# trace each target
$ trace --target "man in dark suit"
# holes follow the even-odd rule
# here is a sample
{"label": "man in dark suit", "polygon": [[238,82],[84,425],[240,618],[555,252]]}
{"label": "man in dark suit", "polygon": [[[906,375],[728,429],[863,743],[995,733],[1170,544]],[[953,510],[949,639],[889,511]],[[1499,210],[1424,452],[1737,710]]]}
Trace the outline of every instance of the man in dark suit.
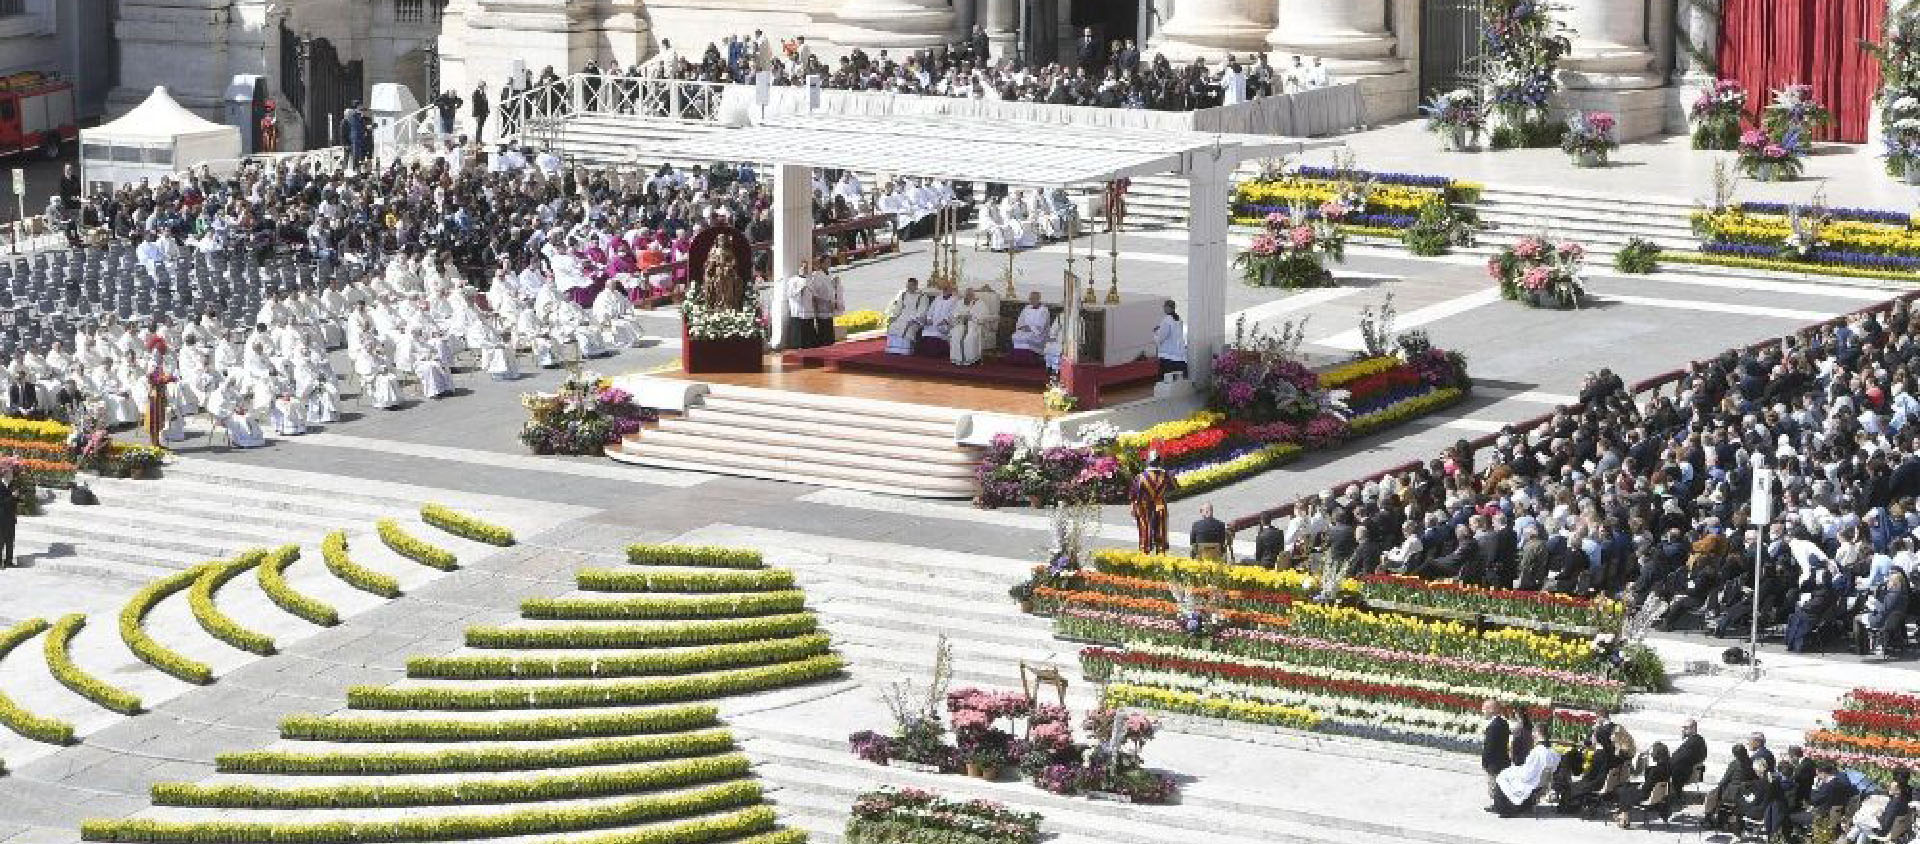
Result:
{"label": "man in dark suit", "polygon": [[1511,752],[1510,748],[1511,730],[1500,703],[1490,699],[1483,702],[1482,711],[1489,720],[1484,728],[1481,759],[1486,778],[1490,798],[1497,787],[1496,776],[1511,764]]}
{"label": "man in dark suit", "polygon": [[1803,749],[1799,746],[1789,746],[1779,772],[1787,782],[1787,802],[1790,813],[1800,811],[1811,797],[1817,775],[1817,766],[1812,760],[1806,757]]}
{"label": "man in dark suit", "polygon": [[1808,800],[1808,808],[1813,811],[1816,821],[1824,814],[1844,812],[1858,791],[1848,777],[1840,776],[1836,765],[1832,762],[1820,762],[1816,770],[1813,788]]}
{"label": "man in dark suit", "polygon": [[0,568],[11,568],[15,563],[14,555],[17,512],[19,505],[19,497],[15,487],[16,480],[10,472],[5,474],[0,474]]}
{"label": "man in dark suit", "polygon": [[990,61],[989,55],[990,47],[989,39],[983,25],[976,24],[970,38],[971,57],[976,64],[985,65]]}
{"label": "man in dark suit", "polygon": [[1698,734],[1697,722],[1689,718],[1681,728],[1682,738],[1671,755],[1671,793],[1677,796],[1692,779],[1696,768],[1706,761],[1708,750],[1705,740]]}
{"label": "man in dark suit", "polygon": [[37,419],[41,414],[38,387],[35,382],[21,374],[16,374],[14,382],[8,387],[7,408],[11,414]]}
{"label": "man in dark suit", "polygon": [[1092,28],[1088,27],[1083,30],[1077,49],[1078,66],[1089,74],[1093,73],[1099,68],[1102,58],[1102,45],[1099,39],[1095,37]]}
{"label": "man in dark suit", "polygon": [[1200,508],[1200,516],[1191,526],[1189,543],[1193,553],[1198,558],[1203,544],[1213,544],[1224,548],[1226,541],[1226,525],[1216,518],[1211,504],[1202,504]]}
{"label": "man in dark suit", "polygon": [[1255,561],[1260,565],[1270,567],[1275,566],[1284,548],[1284,534],[1272,524],[1271,516],[1262,516],[1261,526],[1255,537]]}

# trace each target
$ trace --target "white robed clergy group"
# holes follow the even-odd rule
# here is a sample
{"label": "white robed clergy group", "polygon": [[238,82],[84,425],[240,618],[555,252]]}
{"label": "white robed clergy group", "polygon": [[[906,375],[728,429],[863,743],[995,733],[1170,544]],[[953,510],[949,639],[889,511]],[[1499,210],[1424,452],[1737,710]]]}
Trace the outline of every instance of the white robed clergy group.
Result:
{"label": "white robed clergy group", "polygon": [[[980,363],[988,351],[997,347],[1001,316],[1001,297],[989,284],[959,292],[949,289],[934,291],[922,289],[917,279],[909,278],[903,290],[896,294],[884,313],[887,334],[886,352],[898,355],[946,356],[954,365],[969,366]],[[1055,318],[1036,290],[1016,317],[1006,351],[1008,363],[1045,365],[1052,370],[1059,369],[1061,320]]]}
{"label": "white robed clergy group", "polygon": [[1061,241],[1073,236],[1079,231],[1078,211],[1064,189],[1056,187],[1048,190],[1012,191],[998,201],[989,200],[981,204],[980,233],[990,251],[1017,251],[1036,247],[1043,241]]}
{"label": "white robed clergy group", "polygon": [[424,400],[452,394],[455,356],[471,349],[480,367],[501,381],[519,376],[518,356],[524,352],[539,366],[561,366],[575,348],[583,358],[639,343],[641,334],[625,292],[610,284],[588,310],[558,293],[553,275],[532,270],[499,278],[486,295],[487,311],[474,306],[471,288],[449,261],[397,256],[382,271],[349,283],[278,295],[264,302],[249,331],[232,330],[210,311],[197,319],[162,319],[147,326],[111,319],[77,329],[71,351],[57,341],[44,352],[29,349],[0,372],[0,397],[16,395],[15,383],[33,384],[34,407],[4,407],[8,413],[47,416],[83,414],[110,426],[137,425],[149,411],[149,376],[157,370],[169,374],[164,440],[185,439],[185,419],[203,414],[238,448],[263,447],[268,433],[294,437],[339,419],[342,390],[328,351],[344,347],[363,404],[374,409],[399,409],[405,388],[414,387]]}

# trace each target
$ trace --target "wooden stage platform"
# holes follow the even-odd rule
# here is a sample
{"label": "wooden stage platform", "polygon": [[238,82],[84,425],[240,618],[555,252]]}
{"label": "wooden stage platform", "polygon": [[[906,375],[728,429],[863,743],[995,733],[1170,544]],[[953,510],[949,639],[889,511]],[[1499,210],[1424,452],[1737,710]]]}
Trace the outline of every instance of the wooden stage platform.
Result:
{"label": "wooden stage platform", "polygon": [[[1048,380],[1045,369],[990,363],[964,368],[931,359],[919,359],[924,364],[885,372],[852,367],[823,365],[822,354],[835,349],[858,357],[869,343],[884,356],[884,338],[875,340],[849,342],[804,352],[775,353],[767,355],[765,372],[754,374],[686,374],[677,367],[648,374],[662,377],[747,387],[896,402],[983,412],[1036,417],[1043,413],[1042,393]],[[1109,406],[1151,397],[1154,380],[1150,369],[1146,380],[1102,387],[1102,405]],[[898,361],[917,360],[906,356],[889,356]]]}

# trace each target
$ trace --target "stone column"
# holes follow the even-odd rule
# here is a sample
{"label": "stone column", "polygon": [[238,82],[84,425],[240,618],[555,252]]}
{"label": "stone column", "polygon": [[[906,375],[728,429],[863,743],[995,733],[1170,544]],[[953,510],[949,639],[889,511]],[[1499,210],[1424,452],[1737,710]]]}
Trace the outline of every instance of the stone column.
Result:
{"label": "stone column", "polygon": [[1573,32],[1572,52],[1563,60],[1559,79],[1564,90],[1560,104],[1563,110],[1601,110],[1613,112],[1618,119],[1618,137],[1624,141],[1659,133],[1665,126],[1664,97],[1658,90],[1664,83],[1654,68],[1654,54],[1645,41],[1646,21],[1644,0],[1571,0],[1561,7],[1560,18]]}
{"label": "stone column", "polygon": [[785,346],[784,328],[785,298],[778,291],[781,282],[799,272],[801,264],[812,257],[812,200],[811,169],[805,166],[782,164],[774,166],[772,211],[774,226],[773,261],[771,278],[774,292],[767,311],[774,327],[773,348],[780,348]]}
{"label": "stone column", "polygon": [[1013,57],[1017,53],[1019,0],[980,0],[985,10],[978,22],[984,26],[989,39],[991,56],[996,60]]}
{"label": "stone column", "polygon": [[1273,55],[1269,59],[1276,68],[1286,68],[1293,55],[1322,58],[1336,82],[1361,81],[1368,100],[1370,115],[1382,117],[1410,114],[1414,111],[1417,82],[1406,61],[1396,55],[1397,39],[1386,27],[1387,0],[1277,0],[1277,26],[1264,38]]}
{"label": "stone column", "polygon": [[842,48],[862,47],[871,52],[877,49],[917,50],[944,46],[952,28],[955,10],[945,0],[841,0],[831,17],[838,25],[832,33],[833,42]]}
{"label": "stone column", "polygon": [[[224,94],[234,72],[229,68],[233,19],[232,0],[121,0],[114,34],[120,48],[121,83],[109,93],[107,107],[110,114],[121,114],[144,101],[155,86],[165,86],[178,103],[208,119],[219,120],[224,117]],[[244,3],[263,20],[267,16],[264,2]],[[270,70],[271,78],[279,78],[279,67]],[[277,30],[269,36],[278,39]]]}
{"label": "stone column", "polygon": [[1679,0],[1677,12],[1680,32],[1684,34],[1684,41],[1679,33],[1674,36],[1674,59],[1677,87],[1667,112],[1667,131],[1675,133],[1689,132],[1688,111],[1694,101],[1714,84],[1716,76],[1709,68],[1717,62],[1721,3],[1717,0]]}
{"label": "stone column", "polygon": [[514,60],[521,60],[536,79],[548,65],[563,77],[579,68],[598,51],[598,33],[587,23],[593,4],[569,2],[565,0],[475,0],[464,15],[465,33],[460,46],[465,52],[462,64],[467,84],[484,78],[494,89],[507,79]]}
{"label": "stone column", "polygon": [[1158,51],[1174,62],[1189,62],[1196,57],[1204,58],[1211,67],[1216,65],[1224,53],[1251,53],[1266,50],[1266,37],[1276,22],[1274,0],[1179,0],[1178,5],[1145,51],[1147,58]]}
{"label": "stone column", "polygon": [[[1228,239],[1229,171],[1233,168],[1223,160],[1200,152],[1192,155],[1192,168],[1187,175],[1192,212],[1189,230],[1187,296],[1185,322],[1188,343],[1187,358],[1191,379],[1196,386],[1210,379],[1211,357],[1225,341],[1225,287],[1229,278]],[[1183,5],[1196,5],[1198,0],[1184,0]]]}

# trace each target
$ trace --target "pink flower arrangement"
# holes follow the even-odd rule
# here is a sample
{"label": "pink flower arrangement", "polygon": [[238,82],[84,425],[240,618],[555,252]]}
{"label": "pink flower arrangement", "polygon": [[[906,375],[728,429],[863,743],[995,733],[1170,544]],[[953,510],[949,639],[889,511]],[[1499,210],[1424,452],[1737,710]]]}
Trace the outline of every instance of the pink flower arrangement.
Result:
{"label": "pink flower arrangement", "polygon": [[1348,433],[1348,425],[1346,421],[1332,414],[1322,414],[1307,422],[1301,432],[1303,442],[1310,447],[1318,448],[1333,444],[1345,438]]}
{"label": "pink flower arrangement", "polygon": [[1290,230],[1289,234],[1290,244],[1295,249],[1302,250],[1310,248],[1314,241],[1314,234],[1311,228],[1304,226],[1297,226]]}
{"label": "pink flower arrangement", "polygon": [[1329,201],[1321,205],[1319,210],[1322,218],[1329,221],[1337,221],[1341,219],[1346,215],[1347,211],[1346,207],[1341,203],[1334,201]]}
{"label": "pink flower arrangement", "polygon": [[1540,257],[1547,249],[1546,244],[1538,238],[1526,237],[1517,242],[1513,248],[1514,253],[1522,258],[1531,259]]}
{"label": "pink flower arrangement", "polygon": [[1611,133],[1616,125],[1616,117],[1608,112],[1592,112],[1587,115],[1588,122],[1592,129],[1603,134]]}
{"label": "pink flower arrangement", "polygon": [[1279,251],[1279,244],[1277,239],[1273,234],[1264,232],[1254,236],[1250,245],[1250,251],[1257,255],[1273,255]]}
{"label": "pink flower arrangement", "polygon": [[1530,290],[1541,290],[1551,281],[1551,272],[1546,266],[1535,266],[1527,269],[1521,279],[1522,286]]}
{"label": "pink flower arrangement", "polygon": [[1275,421],[1268,423],[1250,426],[1246,430],[1246,437],[1262,443],[1294,442],[1300,438],[1300,427],[1284,421]]}
{"label": "pink flower arrangement", "polygon": [[1560,245],[1558,252],[1563,259],[1572,260],[1582,260],[1585,254],[1583,246],[1576,242],[1569,241]]}
{"label": "pink flower arrangement", "polygon": [[1784,147],[1776,143],[1768,143],[1762,148],[1762,153],[1765,157],[1773,159],[1778,159],[1786,157],[1787,153]]}
{"label": "pink flower arrangement", "polygon": [[1740,144],[1747,146],[1754,146],[1756,147],[1767,144],[1768,140],[1766,134],[1758,129],[1747,129],[1740,135]]}

